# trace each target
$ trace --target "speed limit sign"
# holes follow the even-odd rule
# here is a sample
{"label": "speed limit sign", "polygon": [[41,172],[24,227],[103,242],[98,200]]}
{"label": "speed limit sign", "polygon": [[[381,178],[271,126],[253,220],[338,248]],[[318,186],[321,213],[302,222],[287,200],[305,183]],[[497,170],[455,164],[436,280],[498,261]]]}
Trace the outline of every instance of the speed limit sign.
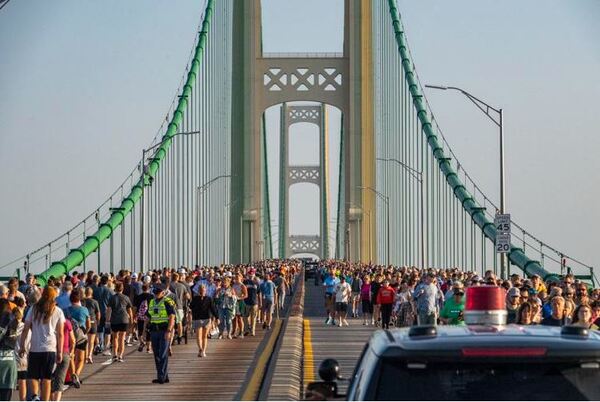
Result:
{"label": "speed limit sign", "polygon": [[496,253],[509,253],[511,246],[511,223],[510,214],[496,214],[494,221],[494,225],[496,229],[496,238],[495,247]]}
{"label": "speed limit sign", "polygon": [[495,217],[494,221],[494,225],[498,233],[511,233],[511,219],[510,214],[497,214]]}
{"label": "speed limit sign", "polygon": [[498,233],[497,232],[495,245],[496,253],[509,253],[511,248],[511,237],[510,233]]}

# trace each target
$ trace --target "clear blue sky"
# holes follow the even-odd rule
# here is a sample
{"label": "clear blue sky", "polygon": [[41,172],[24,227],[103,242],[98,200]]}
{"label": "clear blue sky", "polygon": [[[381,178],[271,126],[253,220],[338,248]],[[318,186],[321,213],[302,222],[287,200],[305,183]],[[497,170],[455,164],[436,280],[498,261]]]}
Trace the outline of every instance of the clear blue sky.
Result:
{"label": "clear blue sky", "polygon": [[[140,151],[154,136],[180,83],[204,0],[131,0],[127,1],[13,0],[0,13],[0,204],[0,263],[19,256],[67,229],[91,211],[121,182],[139,158]],[[424,82],[462,86],[506,111],[508,205],[516,220],[543,239],[592,264],[600,266],[597,249],[600,220],[599,104],[600,94],[600,2],[593,0],[564,1],[560,0],[503,1],[481,0],[398,0],[419,75]],[[340,51],[342,42],[342,0],[264,0],[263,9],[265,51],[280,52]],[[494,128],[469,104],[453,93],[427,93],[437,118],[466,169],[472,173],[488,194],[497,199],[497,148]],[[308,144],[298,144],[303,149],[310,149]]]}

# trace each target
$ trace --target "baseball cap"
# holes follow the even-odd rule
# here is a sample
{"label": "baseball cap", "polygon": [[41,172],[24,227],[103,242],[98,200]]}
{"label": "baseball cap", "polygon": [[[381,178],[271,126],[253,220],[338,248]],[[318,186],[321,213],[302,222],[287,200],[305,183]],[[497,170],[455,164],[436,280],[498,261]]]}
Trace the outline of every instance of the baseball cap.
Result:
{"label": "baseball cap", "polygon": [[137,277],[137,273],[133,272],[135,273],[132,273],[131,278],[133,279],[137,279],[138,275]]}
{"label": "baseball cap", "polygon": [[179,274],[186,274],[187,272],[185,268],[184,267],[180,267],[178,271]]}
{"label": "baseball cap", "polygon": [[508,290],[508,296],[511,297],[520,297],[520,291],[518,288],[514,287],[513,287]]}
{"label": "baseball cap", "polygon": [[151,282],[151,277],[147,275],[143,277],[143,282],[148,284],[149,283]]}
{"label": "baseball cap", "polygon": [[227,277],[232,277],[232,273],[229,271],[225,273],[224,276]]}
{"label": "baseball cap", "polygon": [[165,290],[165,286],[161,283],[156,283],[158,284],[153,285],[152,292],[156,294],[157,294]]}

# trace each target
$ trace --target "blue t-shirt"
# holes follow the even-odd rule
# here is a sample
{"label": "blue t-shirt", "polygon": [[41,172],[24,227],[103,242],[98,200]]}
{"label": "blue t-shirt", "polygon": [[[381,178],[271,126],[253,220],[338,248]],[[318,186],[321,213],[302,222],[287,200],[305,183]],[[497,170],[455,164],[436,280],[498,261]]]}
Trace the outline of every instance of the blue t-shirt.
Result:
{"label": "blue t-shirt", "polygon": [[67,317],[72,318],[82,329],[86,329],[86,320],[90,317],[89,310],[85,307],[72,305],[67,308],[65,312]]}
{"label": "blue t-shirt", "polygon": [[335,286],[339,283],[339,279],[334,276],[327,276],[325,279],[324,284],[326,288],[326,293],[328,293],[333,294],[334,292]]}
{"label": "blue t-shirt", "polygon": [[272,281],[268,280],[270,281],[264,281],[264,282],[260,284],[260,292],[263,296],[266,299],[270,300],[274,300],[275,285]]}

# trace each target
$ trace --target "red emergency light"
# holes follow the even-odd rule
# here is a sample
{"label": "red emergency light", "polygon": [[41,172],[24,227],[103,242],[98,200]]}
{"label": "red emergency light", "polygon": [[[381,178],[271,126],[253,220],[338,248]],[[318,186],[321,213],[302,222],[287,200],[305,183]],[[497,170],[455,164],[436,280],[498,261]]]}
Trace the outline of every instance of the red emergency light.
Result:
{"label": "red emergency light", "polygon": [[506,301],[506,289],[496,286],[476,286],[467,288],[464,315],[466,325],[505,325],[507,320]]}

